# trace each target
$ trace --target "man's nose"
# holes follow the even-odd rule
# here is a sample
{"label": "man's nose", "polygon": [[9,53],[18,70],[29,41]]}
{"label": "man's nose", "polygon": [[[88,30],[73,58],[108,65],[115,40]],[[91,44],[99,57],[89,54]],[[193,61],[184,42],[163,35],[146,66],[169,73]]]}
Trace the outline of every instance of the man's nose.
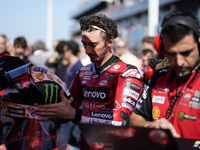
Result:
{"label": "man's nose", "polygon": [[179,67],[183,66],[184,62],[184,61],[183,57],[179,54],[177,54],[176,57],[176,61],[177,67]]}

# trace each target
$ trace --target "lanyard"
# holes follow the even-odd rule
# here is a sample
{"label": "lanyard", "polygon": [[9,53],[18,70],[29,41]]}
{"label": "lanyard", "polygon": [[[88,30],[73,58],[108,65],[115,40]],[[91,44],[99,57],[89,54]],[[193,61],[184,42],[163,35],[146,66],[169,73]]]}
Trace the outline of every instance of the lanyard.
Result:
{"label": "lanyard", "polygon": [[181,95],[180,97],[181,93],[183,95],[188,87],[192,82],[192,81],[198,77],[199,75],[200,74],[196,72],[198,72],[197,69],[199,68],[195,69],[195,73],[194,71],[193,73],[185,83],[184,83],[179,92],[178,91],[178,86],[177,84],[176,91],[176,95],[172,98],[170,98],[170,93],[169,95],[170,91],[170,82],[168,82],[168,99],[172,99],[170,100],[170,104],[167,110],[165,117],[166,119],[170,119],[168,118],[170,117],[175,104],[176,104],[176,103],[179,97],[180,99]]}

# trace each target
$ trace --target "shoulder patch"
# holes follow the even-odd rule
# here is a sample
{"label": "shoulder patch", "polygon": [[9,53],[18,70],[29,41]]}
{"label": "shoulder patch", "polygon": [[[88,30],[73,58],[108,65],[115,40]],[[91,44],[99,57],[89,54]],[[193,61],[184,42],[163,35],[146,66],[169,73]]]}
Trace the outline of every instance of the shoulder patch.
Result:
{"label": "shoulder patch", "polygon": [[127,78],[128,77],[134,77],[140,79],[141,77],[141,76],[137,69],[129,69],[125,71],[121,74],[121,77]]}

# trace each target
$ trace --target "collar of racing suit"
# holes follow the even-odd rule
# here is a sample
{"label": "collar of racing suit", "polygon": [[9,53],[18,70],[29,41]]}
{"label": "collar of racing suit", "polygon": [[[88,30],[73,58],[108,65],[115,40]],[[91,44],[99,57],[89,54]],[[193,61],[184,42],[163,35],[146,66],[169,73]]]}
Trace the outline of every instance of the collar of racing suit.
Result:
{"label": "collar of racing suit", "polygon": [[103,72],[112,66],[117,62],[121,61],[117,56],[113,55],[112,55],[110,59],[104,64],[102,66],[98,68],[94,65],[95,67],[96,73],[99,74]]}

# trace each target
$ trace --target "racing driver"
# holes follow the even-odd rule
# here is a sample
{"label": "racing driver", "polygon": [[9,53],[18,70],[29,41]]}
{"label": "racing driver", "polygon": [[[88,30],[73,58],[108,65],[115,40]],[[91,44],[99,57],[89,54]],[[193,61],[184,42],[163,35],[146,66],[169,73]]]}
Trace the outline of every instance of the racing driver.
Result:
{"label": "racing driver", "polygon": [[[137,101],[142,91],[142,85],[141,78],[140,74],[138,70],[135,66],[127,64],[122,61],[117,57],[113,55],[111,47],[113,40],[118,37],[117,24],[113,20],[102,14],[87,17],[85,16],[80,19],[80,26],[82,34],[82,42],[87,54],[88,54],[92,63],[88,65],[81,67],[75,78],[70,89],[73,100],[70,104],[61,92],[62,102],[56,104],[40,105],[38,109],[34,112],[38,115],[40,115],[49,119],[56,119],[62,122],[66,122],[71,120],[75,123],[83,123],[109,125],[120,126],[129,125],[129,118],[135,107]],[[79,106],[83,103],[83,108],[79,110]]]}

